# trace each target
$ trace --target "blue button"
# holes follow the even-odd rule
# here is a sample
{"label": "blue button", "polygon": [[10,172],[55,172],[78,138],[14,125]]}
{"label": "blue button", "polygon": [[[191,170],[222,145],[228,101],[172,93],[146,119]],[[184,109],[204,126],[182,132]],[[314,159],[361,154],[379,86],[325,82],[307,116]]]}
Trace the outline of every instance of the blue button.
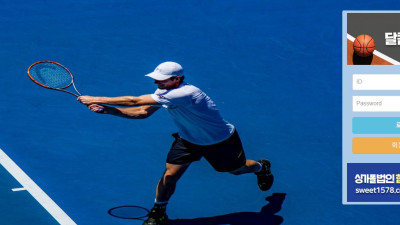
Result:
{"label": "blue button", "polygon": [[352,121],[352,129],[354,134],[400,134],[400,117],[354,117]]}

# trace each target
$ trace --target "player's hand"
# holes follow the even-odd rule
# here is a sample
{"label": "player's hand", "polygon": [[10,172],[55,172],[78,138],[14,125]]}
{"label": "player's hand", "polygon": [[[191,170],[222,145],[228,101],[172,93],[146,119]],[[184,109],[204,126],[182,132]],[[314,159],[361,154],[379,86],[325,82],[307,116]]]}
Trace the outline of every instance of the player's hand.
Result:
{"label": "player's hand", "polygon": [[101,105],[96,104],[92,104],[88,106],[89,109],[94,112],[99,113],[106,113],[105,110],[106,107]]}
{"label": "player's hand", "polygon": [[95,98],[96,97],[90,96],[80,96],[76,99],[79,101],[83,104],[88,105],[90,105],[96,103]]}

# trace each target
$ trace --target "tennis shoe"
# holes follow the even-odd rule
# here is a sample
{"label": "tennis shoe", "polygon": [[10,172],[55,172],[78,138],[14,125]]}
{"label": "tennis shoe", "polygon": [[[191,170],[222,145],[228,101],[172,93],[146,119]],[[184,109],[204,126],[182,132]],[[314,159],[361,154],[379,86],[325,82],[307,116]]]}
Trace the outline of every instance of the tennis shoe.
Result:
{"label": "tennis shoe", "polygon": [[272,173],[271,172],[271,164],[269,160],[265,159],[261,159],[258,161],[262,166],[262,167],[261,171],[255,173],[256,176],[257,174],[257,180],[259,189],[263,191],[266,191],[270,189],[273,183],[274,179],[274,177]]}
{"label": "tennis shoe", "polygon": [[142,225],[163,225],[167,223],[168,219],[168,217],[165,211],[165,208],[163,209],[155,207],[153,207],[150,212],[146,221],[144,221]]}

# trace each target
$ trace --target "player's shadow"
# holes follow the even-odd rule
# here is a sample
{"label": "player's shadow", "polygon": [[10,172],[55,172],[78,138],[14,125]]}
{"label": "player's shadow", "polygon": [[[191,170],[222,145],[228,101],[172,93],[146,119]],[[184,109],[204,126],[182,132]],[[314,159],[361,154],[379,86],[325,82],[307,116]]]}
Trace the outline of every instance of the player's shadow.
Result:
{"label": "player's shadow", "polygon": [[373,58],[373,54],[369,55],[371,56],[365,57],[361,57],[359,56],[355,53],[353,53],[353,64],[356,65],[371,65]]}
{"label": "player's shadow", "polygon": [[166,225],[218,225],[222,224],[239,225],[253,224],[274,225],[278,225],[283,223],[283,217],[274,214],[280,211],[284,200],[287,193],[274,193],[265,199],[269,202],[267,205],[263,206],[260,212],[244,212],[234,213],[223,215],[211,217],[207,217],[191,219],[180,219],[170,220]]}

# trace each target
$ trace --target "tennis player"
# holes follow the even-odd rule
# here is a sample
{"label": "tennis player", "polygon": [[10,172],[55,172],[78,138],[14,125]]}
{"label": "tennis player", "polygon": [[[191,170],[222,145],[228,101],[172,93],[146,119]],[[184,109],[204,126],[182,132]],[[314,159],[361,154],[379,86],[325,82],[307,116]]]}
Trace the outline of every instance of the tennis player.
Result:
{"label": "tennis player", "polygon": [[[133,119],[145,119],[162,107],[171,115],[178,128],[178,133],[172,134],[175,139],[171,147],[166,160],[166,169],[156,188],[155,204],[143,225],[161,225],[167,222],[166,206],[175,189],[177,182],[192,162],[197,161],[204,157],[217,172],[228,172],[235,175],[253,173],[257,174],[258,187],[263,191],[269,190],[273,182],[273,176],[270,169],[270,163],[266,158],[258,161],[246,159],[240,138],[234,126],[222,118],[214,102],[200,89],[184,81],[184,70],[177,62],[163,62],[154,71],[146,76],[152,78],[158,87],[154,94],[138,96],[104,97],[82,96],[78,97],[78,101],[89,106],[90,111]],[[124,108],[111,107],[106,105],[129,106]]]}

